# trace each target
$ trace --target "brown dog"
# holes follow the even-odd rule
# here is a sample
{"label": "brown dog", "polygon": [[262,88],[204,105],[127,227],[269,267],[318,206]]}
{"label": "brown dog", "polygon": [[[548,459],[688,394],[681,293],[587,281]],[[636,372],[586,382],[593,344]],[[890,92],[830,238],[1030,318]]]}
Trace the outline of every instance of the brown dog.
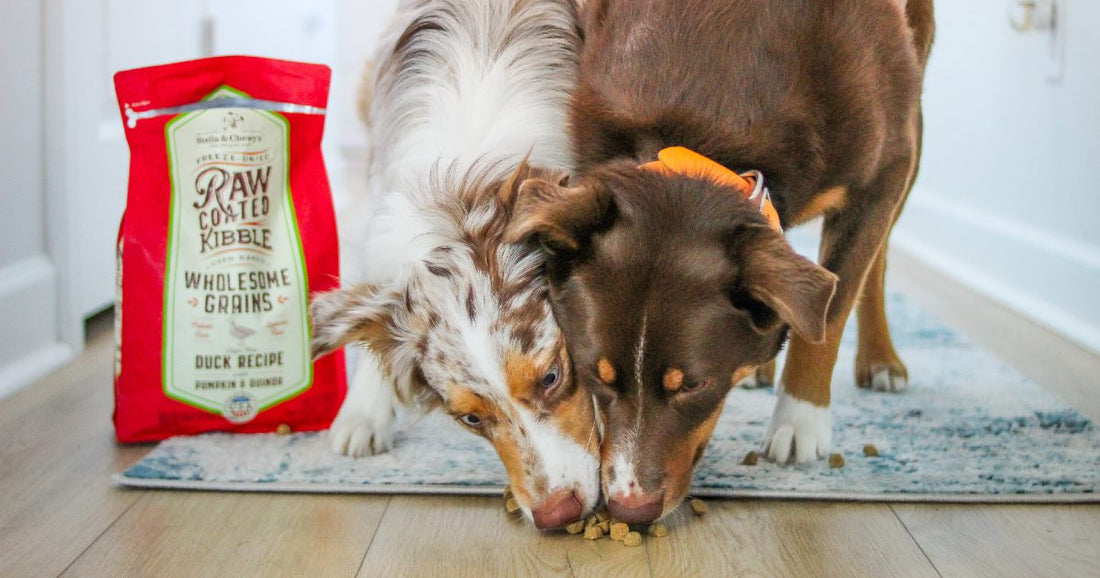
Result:
{"label": "brown dog", "polygon": [[[632,522],[649,522],[680,504],[730,388],[747,376],[770,382],[770,366],[792,327],[789,355],[763,451],[771,460],[804,462],[827,455],[831,445],[830,381],[844,324],[861,292],[858,384],[896,392],[906,388],[906,370],[893,350],[882,306],[886,240],[916,174],[920,148],[920,87],[933,29],[932,0],[681,0],[590,0],[585,6],[582,74],[572,107],[575,152],[583,177],[569,187],[535,179],[524,184],[511,238],[537,237],[556,254],[547,267],[556,314],[567,339],[577,374],[595,393],[607,428],[602,450],[603,485],[613,517]],[[735,171],[762,172],[784,228],[824,215],[820,267],[798,256],[760,213],[759,196],[752,203],[718,177],[693,170],[656,171],[638,168],[674,145],[690,148]]]}

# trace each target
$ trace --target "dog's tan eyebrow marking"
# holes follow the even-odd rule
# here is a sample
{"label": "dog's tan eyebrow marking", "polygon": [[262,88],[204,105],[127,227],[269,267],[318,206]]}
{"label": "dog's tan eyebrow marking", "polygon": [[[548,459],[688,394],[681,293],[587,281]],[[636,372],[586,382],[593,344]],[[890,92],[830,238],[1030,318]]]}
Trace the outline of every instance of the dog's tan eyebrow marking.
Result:
{"label": "dog's tan eyebrow marking", "polygon": [[601,357],[597,363],[597,370],[599,378],[606,384],[613,384],[616,378],[616,372],[613,365],[611,363],[607,358]]}
{"label": "dog's tan eyebrow marking", "polygon": [[678,391],[683,386],[684,374],[680,369],[670,368],[664,375],[662,384],[664,388],[669,391]]}

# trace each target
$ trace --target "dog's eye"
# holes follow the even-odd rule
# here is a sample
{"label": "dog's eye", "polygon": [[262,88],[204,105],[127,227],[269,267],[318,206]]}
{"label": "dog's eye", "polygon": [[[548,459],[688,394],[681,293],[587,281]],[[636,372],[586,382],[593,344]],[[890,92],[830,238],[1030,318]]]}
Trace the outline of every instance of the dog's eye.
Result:
{"label": "dog's eye", "polygon": [[475,414],[465,414],[458,418],[462,423],[470,427],[474,428],[478,428],[482,423],[481,418]]}
{"label": "dog's eye", "polygon": [[540,382],[541,388],[548,390],[553,388],[559,384],[562,378],[562,372],[559,365],[555,364],[546,374],[544,374]]}
{"label": "dog's eye", "polygon": [[713,384],[715,380],[709,378],[699,381],[685,381],[680,390],[682,392],[689,392],[698,391],[706,388]]}

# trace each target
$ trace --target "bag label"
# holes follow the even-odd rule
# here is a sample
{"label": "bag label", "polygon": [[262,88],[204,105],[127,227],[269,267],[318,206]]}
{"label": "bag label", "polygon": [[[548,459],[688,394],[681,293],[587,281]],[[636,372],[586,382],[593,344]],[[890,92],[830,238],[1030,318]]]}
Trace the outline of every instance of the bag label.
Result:
{"label": "bag label", "polygon": [[[308,284],[289,182],[289,122],[277,113],[247,108],[216,108],[179,115],[165,126],[172,192],[164,302],[163,385],[169,398],[222,415],[233,423],[249,422],[261,411],[307,390],[312,381],[308,311]],[[228,87],[222,87],[205,98],[248,96]]]}

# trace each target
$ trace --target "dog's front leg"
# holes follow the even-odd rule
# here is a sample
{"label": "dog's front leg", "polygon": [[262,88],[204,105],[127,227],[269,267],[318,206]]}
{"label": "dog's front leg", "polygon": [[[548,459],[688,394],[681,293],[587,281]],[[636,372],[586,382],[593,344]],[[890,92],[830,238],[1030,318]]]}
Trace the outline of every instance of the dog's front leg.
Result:
{"label": "dog's front leg", "polygon": [[359,348],[356,368],[346,397],[328,433],[329,444],[332,451],[339,454],[357,457],[385,452],[391,449],[395,432],[397,401],[393,385],[383,371],[377,355],[366,348]]}
{"label": "dog's front leg", "polygon": [[831,449],[832,420],[829,408],[831,379],[845,325],[866,278],[883,246],[907,188],[914,164],[911,156],[905,156],[891,164],[874,179],[866,190],[852,191],[848,209],[826,216],[820,252],[820,264],[838,276],[837,290],[827,315],[825,341],[815,344],[792,332],[787,362],[777,392],[777,403],[763,445],[763,452],[769,459],[782,463],[792,461],[800,463],[826,457]]}

